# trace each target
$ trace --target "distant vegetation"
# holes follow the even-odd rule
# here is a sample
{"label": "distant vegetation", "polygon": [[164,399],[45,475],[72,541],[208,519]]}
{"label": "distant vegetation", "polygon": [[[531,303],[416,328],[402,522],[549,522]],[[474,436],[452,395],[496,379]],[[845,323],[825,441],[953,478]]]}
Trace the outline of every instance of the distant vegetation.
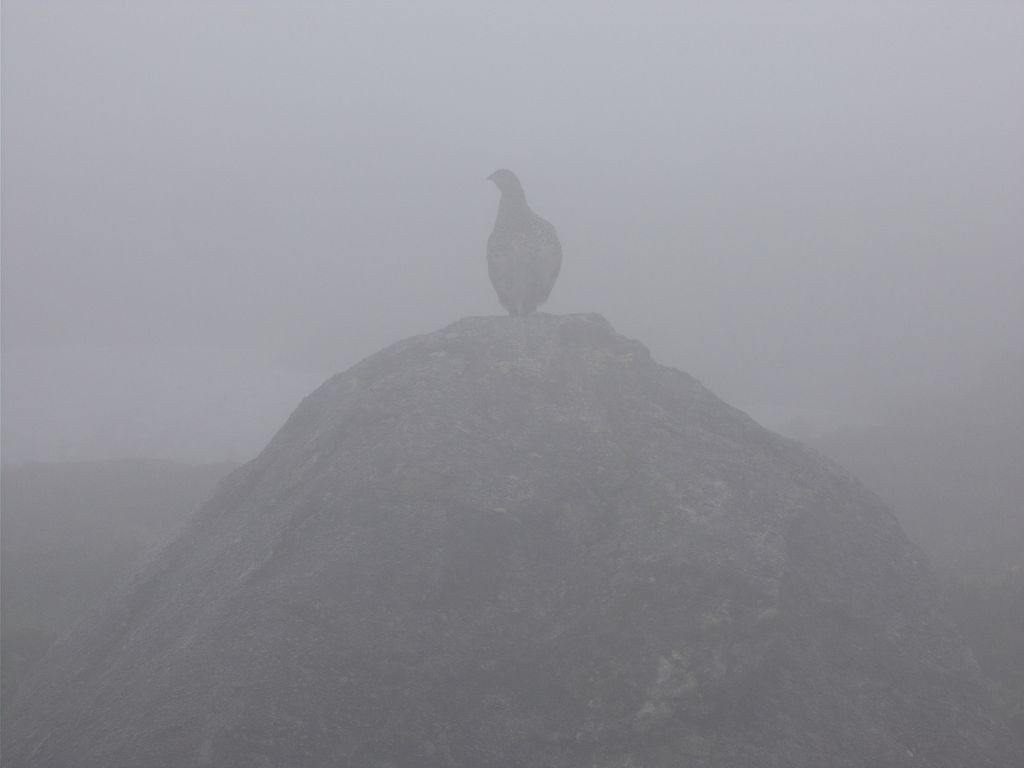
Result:
{"label": "distant vegetation", "polygon": [[950,402],[928,404],[876,428],[830,435],[815,442],[816,447],[844,465],[893,506],[909,536],[925,550],[939,574],[948,606],[981,666],[992,681],[1007,718],[1024,744],[1024,377],[1018,375]]}
{"label": "distant vegetation", "polygon": [[942,574],[947,603],[963,634],[983,669],[991,680],[1003,713],[1020,740],[1024,745],[1024,573],[1018,568],[1004,573],[970,574],[949,570]]}
{"label": "distant vegetation", "polygon": [[0,587],[2,591],[2,623],[0,627],[0,702],[5,706],[27,670],[41,657],[53,640],[127,574],[145,552],[171,534],[206,497],[231,467],[226,464],[188,466],[172,462],[129,460],[65,464],[35,464],[2,468],[2,530],[0,534]]}

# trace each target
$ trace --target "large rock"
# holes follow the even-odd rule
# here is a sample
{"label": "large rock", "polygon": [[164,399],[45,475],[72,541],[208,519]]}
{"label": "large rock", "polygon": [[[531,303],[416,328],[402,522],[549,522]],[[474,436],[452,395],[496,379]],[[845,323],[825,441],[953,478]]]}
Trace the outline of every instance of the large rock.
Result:
{"label": "large rock", "polygon": [[56,645],[21,691],[5,736],[8,767],[282,766],[434,767],[791,766],[1010,766],[1022,764],[1014,741],[995,719],[970,657],[938,606],[930,571],[883,504],[838,466],[762,428],[683,373],[657,365],[642,345],[618,336],[600,316],[476,318],[397,344],[328,381],[304,401],[260,456],[231,476],[181,535],[104,607]]}

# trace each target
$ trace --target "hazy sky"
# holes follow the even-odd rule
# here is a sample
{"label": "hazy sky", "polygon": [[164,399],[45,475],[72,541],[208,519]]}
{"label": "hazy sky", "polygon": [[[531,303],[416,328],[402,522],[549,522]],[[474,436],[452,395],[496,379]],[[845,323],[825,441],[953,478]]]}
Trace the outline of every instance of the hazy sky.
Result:
{"label": "hazy sky", "polygon": [[566,260],[546,312],[601,312],[623,333],[643,340],[661,361],[691,372],[735,404],[778,427],[794,415],[823,424],[873,418],[921,391],[930,397],[952,393],[1024,356],[1024,2],[603,3],[595,2],[253,2],[3,0],[3,381],[5,458],[161,453],[182,458],[247,458],[318,380],[401,337],[433,330],[464,315],[500,312],[486,275],[484,249],[498,199],[486,176],[502,165],[519,172],[532,206],[558,227]]}

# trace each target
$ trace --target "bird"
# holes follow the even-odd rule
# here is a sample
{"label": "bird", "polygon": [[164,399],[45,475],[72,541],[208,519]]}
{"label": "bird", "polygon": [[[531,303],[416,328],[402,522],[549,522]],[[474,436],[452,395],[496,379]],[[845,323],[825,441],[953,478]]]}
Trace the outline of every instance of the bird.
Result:
{"label": "bird", "polygon": [[562,258],[562,249],[554,226],[531,210],[527,204],[523,188],[516,174],[506,169],[499,169],[486,178],[496,185],[501,194],[494,228],[487,242],[488,274],[501,304],[513,317],[531,314],[547,300],[560,271]]}

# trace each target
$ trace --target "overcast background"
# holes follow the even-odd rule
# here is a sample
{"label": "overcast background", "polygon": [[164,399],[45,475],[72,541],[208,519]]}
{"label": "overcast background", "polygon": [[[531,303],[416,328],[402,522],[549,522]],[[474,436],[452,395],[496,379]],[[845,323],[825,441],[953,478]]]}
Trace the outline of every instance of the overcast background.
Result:
{"label": "overcast background", "polygon": [[538,2],[80,2],[4,0],[3,33],[3,460],[72,459],[137,455],[194,460],[245,460],[257,452],[300,399],[326,376],[403,337],[434,330],[465,315],[499,313],[483,260],[498,193],[484,178],[499,166],[519,173],[532,206],[557,226],[566,256],[547,312],[601,312],[623,333],[644,341],[660,361],[692,373],[725,398],[775,428],[802,435],[882,421],[920,401],[941,402],[1020,383],[1024,362],[1024,4],[973,2],[656,3]]}

